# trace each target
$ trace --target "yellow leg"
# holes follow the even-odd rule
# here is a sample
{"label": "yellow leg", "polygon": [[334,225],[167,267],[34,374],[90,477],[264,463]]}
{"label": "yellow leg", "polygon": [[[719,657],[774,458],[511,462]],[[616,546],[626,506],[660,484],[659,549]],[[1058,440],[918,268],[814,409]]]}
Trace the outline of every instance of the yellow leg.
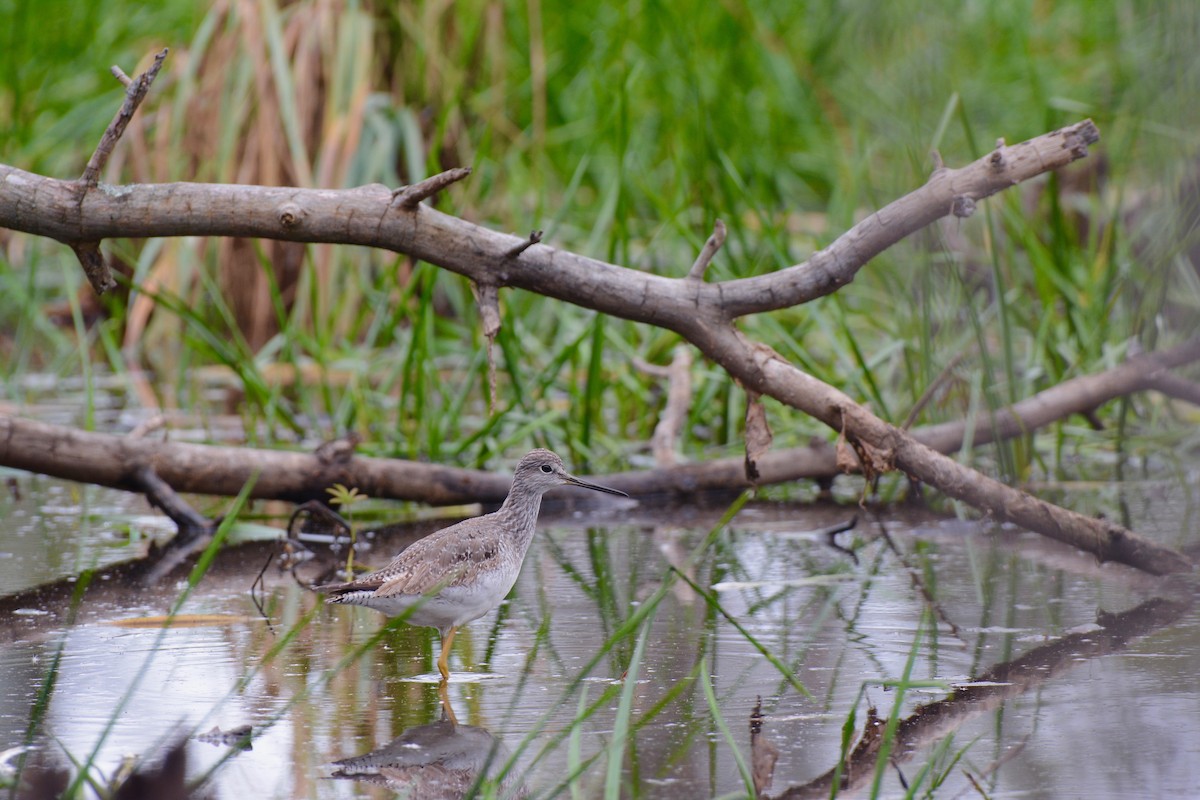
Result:
{"label": "yellow leg", "polygon": [[453,640],[457,631],[457,626],[452,626],[447,633],[442,637],[441,650],[437,665],[442,678],[443,683],[449,680],[448,658]]}

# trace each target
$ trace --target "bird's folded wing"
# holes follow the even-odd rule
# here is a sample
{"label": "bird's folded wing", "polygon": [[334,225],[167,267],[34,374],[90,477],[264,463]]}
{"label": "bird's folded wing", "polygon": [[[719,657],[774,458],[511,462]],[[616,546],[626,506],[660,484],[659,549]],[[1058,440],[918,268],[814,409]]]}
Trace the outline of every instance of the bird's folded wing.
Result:
{"label": "bird's folded wing", "polygon": [[490,537],[468,533],[440,540],[435,547],[411,547],[377,575],[383,581],[374,593],[379,597],[392,597],[402,595],[420,595],[436,593],[441,588],[462,584],[472,579],[472,574],[497,557],[496,541]]}

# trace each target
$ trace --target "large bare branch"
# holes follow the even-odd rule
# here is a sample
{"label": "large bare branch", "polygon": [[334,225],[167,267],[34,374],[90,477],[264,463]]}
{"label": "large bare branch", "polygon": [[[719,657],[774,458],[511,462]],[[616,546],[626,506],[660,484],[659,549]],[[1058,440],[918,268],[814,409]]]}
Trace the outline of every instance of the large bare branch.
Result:
{"label": "large bare branch", "polygon": [[764,392],[807,413],[844,434],[855,447],[865,470],[878,473],[897,468],[946,494],[981,509],[1000,520],[1014,523],[1094,554],[1103,561],[1114,560],[1157,574],[1191,570],[1192,563],[1181,555],[1108,521],[1090,518],[1046,502],[986,476],[949,458],[882,420],[843,393],[794,367],[768,348],[752,342],[733,329],[726,329],[710,355],[750,390]]}
{"label": "large bare branch", "polygon": [[[699,317],[720,320],[785,308],[829,293],[846,284],[872,256],[951,211],[956,199],[978,200],[1017,183],[1064,166],[1086,154],[1086,144],[1099,138],[1090,120],[1000,150],[961,169],[938,169],[924,186],[871,215],[806,262],[768,275],[713,283],[652,275],[540,244],[527,247],[516,260],[508,256],[529,240],[493,231],[423,205],[394,204],[396,193],[379,183],[345,191],[217,184],[184,183],[102,186],[79,203],[76,182],[57,180],[0,164],[0,226],[66,242],[97,241],[113,237],[228,236],[361,245],[387,249],[419,258],[483,283],[522,288],[616,316],[685,332]],[[447,183],[464,177],[456,170],[447,173]]]}
{"label": "large bare branch", "polygon": [[421,204],[426,185],[435,191],[465,176],[459,171],[431,178],[409,192],[376,185],[341,191],[180,183],[99,188],[79,200],[75,185],[0,165],[0,225],[71,243],[121,237],[220,235],[364,245],[405,253],[471,278],[477,285],[520,287],[612,315],[675,330],[723,367],[749,391],[774,397],[815,417],[839,431],[869,473],[896,468],[993,515],[1086,549],[1103,559],[1116,559],[1155,573],[1191,569],[1188,560],[1129,531],[1068,512],[982,476],[940,454],[878,418],[839,391],[800,371],[766,346],[745,339],[732,324],[738,316],[783,308],[829,293],[849,282],[870,257],[945,214],[970,215],[977,200],[1087,155],[1087,145],[1099,139],[1090,120],[1008,147],[1000,143],[991,155],[959,169],[938,168],[924,186],[864,220],[805,263],[766,276],[713,283],[697,280],[697,269],[679,279],[651,275],[492,231]]}

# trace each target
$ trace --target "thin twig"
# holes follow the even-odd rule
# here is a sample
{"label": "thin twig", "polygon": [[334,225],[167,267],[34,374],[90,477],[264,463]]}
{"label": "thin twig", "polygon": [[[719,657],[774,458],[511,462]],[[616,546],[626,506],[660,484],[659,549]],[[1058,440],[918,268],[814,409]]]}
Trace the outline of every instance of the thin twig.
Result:
{"label": "thin twig", "polygon": [[432,196],[452,184],[464,179],[471,174],[471,168],[454,168],[437,174],[414,184],[399,188],[393,192],[392,206],[407,210],[412,210],[424,200]]}
{"label": "thin twig", "polygon": [[124,86],[128,88],[131,84],[133,80],[123,71],[119,65],[114,65],[110,67],[111,74]]}
{"label": "thin twig", "polygon": [[714,225],[714,230],[699,253],[687,276],[691,280],[702,280],[705,272],[711,261],[726,239],[727,229],[722,220],[716,219]]}
{"label": "thin twig", "polygon": [[533,245],[539,243],[542,239],[544,232],[541,230],[533,230],[526,239],[519,244],[511,248],[504,253],[504,258],[507,260],[516,258],[527,249]]}
{"label": "thin twig", "polygon": [[[136,79],[130,79],[118,65],[111,68],[112,73],[126,88],[125,101],[107,127],[78,182],[81,189],[78,194],[78,203],[81,208],[88,191],[98,186],[100,176],[117,143],[143,100],[157,75],[169,51],[165,48],[155,56],[153,64]],[[117,284],[100,251],[99,241],[71,242],[72,248],[80,262],[86,277],[96,293],[101,295],[115,288]]]}
{"label": "thin twig", "polygon": [[112,69],[114,76],[126,86],[126,97],[121,107],[110,123],[88,163],[80,179],[80,183],[87,189],[95,188],[99,181],[99,177],[117,142],[120,138],[143,100],[161,68],[169,50],[165,48],[155,55],[153,64],[143,73],[135,79],[131,79],[115,65]]}

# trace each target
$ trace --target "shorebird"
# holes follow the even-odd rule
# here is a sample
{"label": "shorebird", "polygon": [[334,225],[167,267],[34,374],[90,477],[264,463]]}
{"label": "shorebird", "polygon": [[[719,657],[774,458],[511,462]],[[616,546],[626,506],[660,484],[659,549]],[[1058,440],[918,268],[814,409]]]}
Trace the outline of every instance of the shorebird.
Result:
{"label": "shorebird", "polygon": [[559,456],[546,449],[533,449],[518,462],[508,496],[497,511],[451,525],[413,543],[383,568],[347,583],[320,585],[315,590],[327,594],[326,603],[362,605],[391,616],[406,614],[408,624],[438,628],[442,648],[437,663],[443,682],[449,679],[448,656],[458,628],[497,607],[514,585],[535,530],[543,493],[559,485],[571,485],[616,495],[627,496],[624,492],[589,483],[569,474]]}

